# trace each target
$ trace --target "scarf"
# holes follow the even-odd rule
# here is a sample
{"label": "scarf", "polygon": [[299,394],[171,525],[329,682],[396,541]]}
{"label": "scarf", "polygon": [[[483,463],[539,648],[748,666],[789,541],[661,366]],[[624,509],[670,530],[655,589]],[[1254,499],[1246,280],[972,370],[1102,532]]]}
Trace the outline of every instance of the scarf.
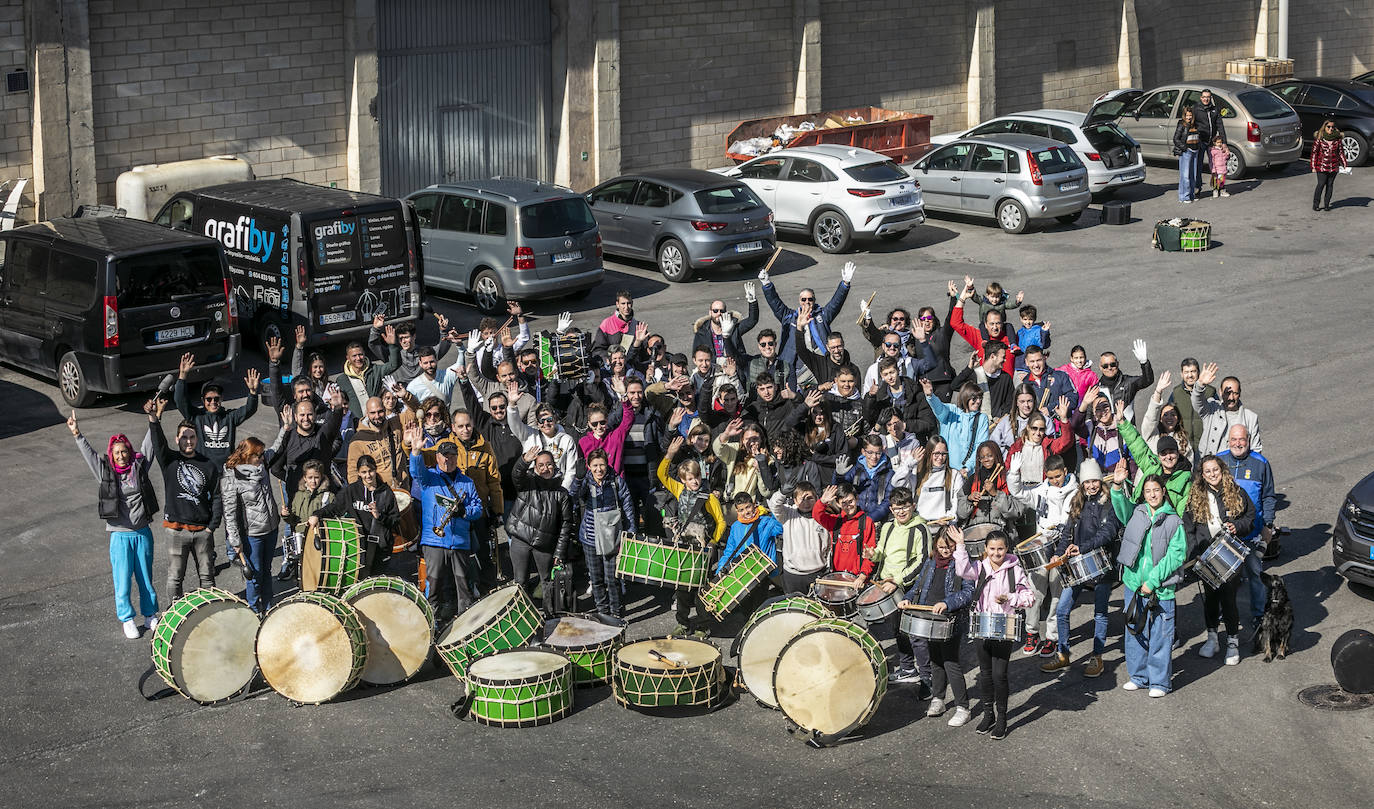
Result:
{"label": "scarf", "polygon": [[131,453],[136,462],[143,459],[143,455],[133,452],[133,447],[127,436],[123,434],[115,434],[110,437],[107,446],[107,460],[118,475],[128,475],[135,465],[120,466],[115,460],[112,452],[113,448],[116,444],[121,443],[129,447]]}
{"label": "scarf", "polygon": [[935,566],[937,570],[945,570],[949,568],[952,561],[953,557],[943,558],[936,556],[935,559]]}
{"label": "scarf", "polygon": [[630,328],[632,321],[626,321],[621,318],[618,311],[605,318],[599,326],[600,330],[609,335],[613,335],[630,333]]}
{"label": "scarf", "polygon": [[736,516],[737,522],[747,525],[750,525],[758,521],[762,513],[756,509],[754,517],[750,519],[746,519],[737,514]]}

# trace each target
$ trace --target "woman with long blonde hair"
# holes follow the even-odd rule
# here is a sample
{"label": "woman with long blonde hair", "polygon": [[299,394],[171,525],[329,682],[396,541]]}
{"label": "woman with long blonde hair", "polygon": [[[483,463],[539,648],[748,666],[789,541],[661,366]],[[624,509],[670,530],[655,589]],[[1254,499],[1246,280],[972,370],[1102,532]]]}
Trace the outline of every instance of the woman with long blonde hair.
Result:
{"label": "woman with long blonde hair", "polygon": [[[1235,481],[1222,461],[1216,455],[1208,455],[1199,463],[1199,474],[1194,476],[1183,520],[1191,556],[1201,553],[1218,537],[1227,534],[1236,539],[1247,536],[1251,531],[1256,512],[1253,503]],[[1235,599],[1241,576],[1235,575],[1220,588],[1213,588],[1204,580],[1204,613],[1207,637],[1198,654],[1205,658],[1214,657],[1220,647],[1218,632],[1219,619],[1224,617],[1226,632],[1226,665],[1236,665],[1240,658],[1238,643],[1239,617]]]}
{"label": "woman with long blonde hair", "polygon": [[253,436],[240,440],[226,462],[221,481],[224,526],[232,560],[238,563],[245,579],[245,594],[251,608],[260,615],[270,609],[272,596],[271,561],[276,548],[280,511],[267,471],[267,449],[262,441]]}

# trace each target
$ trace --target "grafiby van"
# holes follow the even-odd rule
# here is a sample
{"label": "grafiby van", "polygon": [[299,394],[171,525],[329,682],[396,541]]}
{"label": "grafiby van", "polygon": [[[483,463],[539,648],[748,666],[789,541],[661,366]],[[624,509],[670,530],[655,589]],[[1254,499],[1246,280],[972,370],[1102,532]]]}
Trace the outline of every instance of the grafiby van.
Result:
{"label": "grafiby van", "polygon": [[259,346],[270,336],[282,336],[289,351],[295,338],[285,339],[299,325],[305,325],[308,345],[365,338],[374,314],[381,313],[391,323],[417,320],[420,316],[422,273],[413,208],[401,200],[285,179],[230,183],[175,194],[153,219],[158,224],[209,236],[224,245],[237,295],[243,333],[255,336]]}

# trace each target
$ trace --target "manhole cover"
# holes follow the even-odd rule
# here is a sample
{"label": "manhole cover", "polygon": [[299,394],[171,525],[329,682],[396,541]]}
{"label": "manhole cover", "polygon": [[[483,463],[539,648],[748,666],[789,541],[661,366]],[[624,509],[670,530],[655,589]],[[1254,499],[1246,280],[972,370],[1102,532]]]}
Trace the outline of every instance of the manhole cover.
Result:
{"label": "manhole cover", "polygon": [[1311,686],[1300,691],[1297,696],[1301,702],[1311,707],[1333,711],[1351,711],[1374,706],[1374,694],[1355,694],[1344,691],[1334,684]]}

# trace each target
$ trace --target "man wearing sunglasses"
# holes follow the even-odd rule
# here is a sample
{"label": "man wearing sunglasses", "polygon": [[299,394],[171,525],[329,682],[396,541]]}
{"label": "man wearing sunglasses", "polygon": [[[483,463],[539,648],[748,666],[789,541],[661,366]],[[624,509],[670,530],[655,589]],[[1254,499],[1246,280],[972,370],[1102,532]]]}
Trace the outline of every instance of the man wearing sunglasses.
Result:
{"label": "man wearing sunglasses", "polygon": [[829,301],[822,307],[818,307],[814,289],[806,288],[800,291],[797,309],[788,308],[782,301],[766,270],[760,272],[759,276],[765,299],[781,326],[778,353],[789,365],[794,364],[798,355],[794,340],[797,322],[802,310],[807,310],[812,314],[805,333],[805,341],[813,353],[824,354],[831,329],[847,297],[856,267],[853,262],[847,262],[841,272],[841,280]]}
{"label": "man wearing sunglasses", "polygon": [[729,357],[742,364],[748,357],[743,340],[744,336],[758,324],[759,308],[749,284],[747,290],[748,314],[742,317],[737,311],[730,312],[723,300],[715,300],[711,302],[708,315],[697,319],[694,324],[693,351],[704,348],[710,351],[715,363],[721,364]]}
{"label": "man wearing sunglasses", "polygon": [[1116,410],[1118,402],[1125,402],[1125,418],[1134,424],[1134,415],[1133,402],[1138,392],[1154,384],[1155,376],[1151,365],[1147,357],[1147,346],[1144,339],[1136,339],[1133,344],[1133,353],[1140,365],[1141,371],[1139,377],[1121,372],[1118,357],[1111,351],[1100,354],[1099,371],[1099,393],[1106,395],[1110,401],[1112,410]]}
{"label": "man wearing sunglasses", "polygon": [[764,328],[757,336],[758,355],[753,357],[749,362],[747,378],[756,382],[761,375],[766,375],[772,379],[776,387],[780,389],[786,387],[790,378],[794,380],[794,372],[782,359],[779,352],[779,337],[772,328]]}
{"label": "man wearing sunglasses", "polygon": [[201,404],[193,404],[187,396],[186,377],[196,365],[194,354],[187,352],[180,358],[179,375],[173,389],[174,402],[184,419],[195,427],[200,454],[222,467],[237,443],[236,429],[252,417],[258,409],[259,371],[249,368],[244,380],[248,393],[247,401],[238,408],[225,409],[223,387],[217,382],[208,382],[201,388]]}

